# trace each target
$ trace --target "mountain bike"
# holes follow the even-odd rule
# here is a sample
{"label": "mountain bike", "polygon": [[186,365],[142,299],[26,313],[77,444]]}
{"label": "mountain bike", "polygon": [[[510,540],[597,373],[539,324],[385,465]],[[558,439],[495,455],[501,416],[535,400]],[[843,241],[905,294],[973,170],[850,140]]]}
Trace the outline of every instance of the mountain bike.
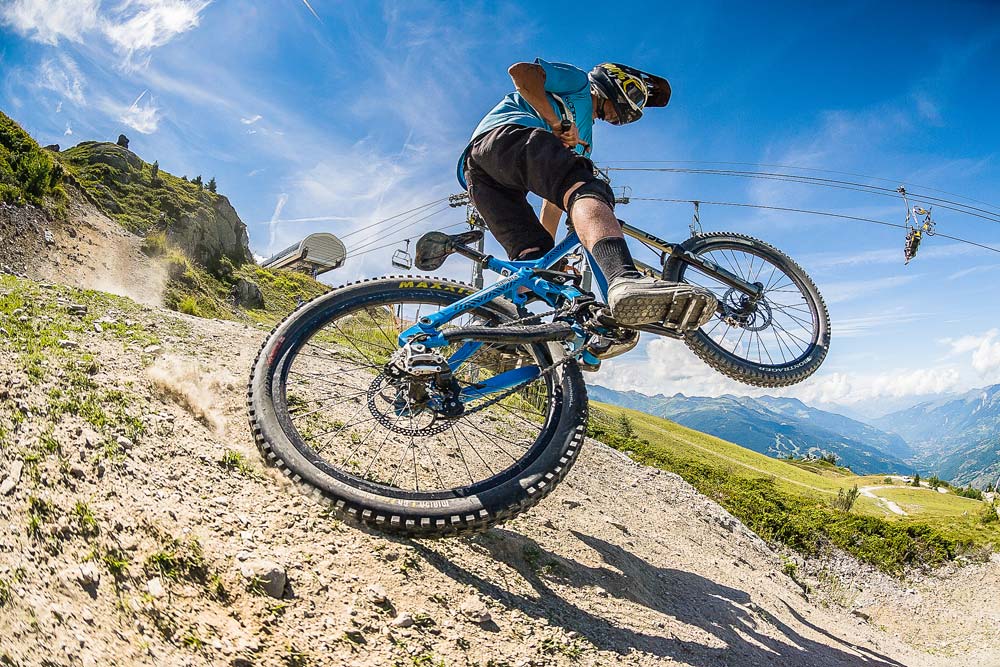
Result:
{"label": "mountain bike", "polygon": [[478,229],[456,235],[428,232],[416,244],[416,266],[423,271],[435,271],[452,253],[463,256],[500,275],[499,281],[480,290],[454,280],[413,276],[385,277],[344,285],[299,307],[275,328],[257,355],[250,380],[248,402],[251,429],[264,456],[309,493],[330,503],[335,514],[349,523],[399,535],[437,537],[485,529],[535,505],[563,479],[578,456],[586,434],[588,403],[581,369],[595,369],[603,359],[635,346],[640,331],[680,339],[712,368],[740,382],[763,387],[780,387],[800,382],[815,372],[826,356],[830,339],[829,315],[817,287],[797,264],[772,246],[746,235],[701,232],[676,245],[623,222],[623,232],[659,252],[659,268],[638,262],[641,271],[709,288],[719,301],[715,315],[698,329],[684,330],[682,312],[660,323],[631,328],[620,326],[597,296],[606,294],[608,282],[591,260],[597,295],[581,287],[580,273],[561,269],[580,244],[573,230],[544,257],[535,261],[508,261],[484,254],[469,245],[481,239]]}

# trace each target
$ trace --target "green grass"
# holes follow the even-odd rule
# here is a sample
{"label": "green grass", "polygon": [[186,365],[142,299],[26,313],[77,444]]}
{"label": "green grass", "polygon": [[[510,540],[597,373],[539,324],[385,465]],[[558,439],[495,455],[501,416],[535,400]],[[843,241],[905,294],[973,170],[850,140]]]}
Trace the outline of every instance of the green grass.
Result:
{"label": "green grass", "polygon": [[[884,485],[884,475],[856,476],[841,468],[773,459],[727,442],[650,415],[593,402],[590,432],[597,438],[627,453],[639,462],[677,473],[708,497],[714,499],[763,538],[783,544],[807,555],[818,553],[830,543],[887,572],[900,573],[912,566],[941,564],[965,553],[985,551],[1000,543],[1000,521],[992,524],[982,522],[978,509],[986,506],[982,502],[929,490]],[[878,500],[859,495],[850,512],[835,509],[832,504],[855,486],[859,487],[883,485],[872,492],[908,506],[913,512],[905,517],[895,515]],[[621,416],[627,416],[633,436],[622,435]]]}

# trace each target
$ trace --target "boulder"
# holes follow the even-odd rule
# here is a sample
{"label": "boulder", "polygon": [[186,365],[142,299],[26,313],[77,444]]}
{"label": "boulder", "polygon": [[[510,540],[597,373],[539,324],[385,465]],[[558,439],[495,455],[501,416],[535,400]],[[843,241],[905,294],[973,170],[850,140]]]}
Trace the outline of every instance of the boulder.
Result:
{"label": "boulder", "polygon": [[243,278],[239,278],[233,286],[233,298],[238,306],[249,309],[260,309],[264,308],[264,300],[260,289],[257,284],[252,281]]}

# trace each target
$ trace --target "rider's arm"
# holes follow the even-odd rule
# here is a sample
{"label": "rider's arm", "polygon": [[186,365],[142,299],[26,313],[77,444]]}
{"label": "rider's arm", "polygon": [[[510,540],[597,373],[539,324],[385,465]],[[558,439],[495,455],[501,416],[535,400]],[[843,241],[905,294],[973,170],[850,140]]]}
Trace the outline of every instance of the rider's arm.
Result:
{"label": "rider's arm", "polygon": [[561,118],[555,111],[546,94],[545,88],[546,76],[545,70],[539,65],[534,63],[519,62],[511,66],[508,70],[517,91],[532,107],[549,126],[554,134],[570,148],[574,148],[578,142],[578,136],[575,123],[567,133],[561,130]]}
{"label": "rider's arm", "polygon": [[553,128],[558,128],[561,120],[554,110],[545,93],[545,87],[546,75],[544,69],[539,65],[532,63],[520,62],[511,66],[508,70],[517,91],[535,110],[548,125]]}
{"label": "rider's arm", "polygon": [[562,213],[562,210],[555,204],[543,198],[540,218],[540,222],[549,234],[555,239]]}

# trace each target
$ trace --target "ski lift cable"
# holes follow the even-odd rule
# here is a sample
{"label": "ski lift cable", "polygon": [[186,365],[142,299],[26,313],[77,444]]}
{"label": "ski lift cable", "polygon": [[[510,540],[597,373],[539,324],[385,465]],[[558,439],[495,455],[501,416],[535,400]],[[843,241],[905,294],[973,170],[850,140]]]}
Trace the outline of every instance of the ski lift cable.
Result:
{"label": "ski lift cable", "polygon": [[[851,220],[871,223],[894,228],[907,229],[906,225],[856,216],[824,211],[766,205],[743,203],[698,200],[699,204],[750,208],[802,213]],[[962,238],[941,233],[935,231],[934,235],[1000,253],[1000,248],[982,244]],[[694,200],[690,199],[659,198],[646,197],[632,197],[632,201],[655,201],[659,202],[691,204]]]}
{"label": "ski lift cable", "polygon": [[397,218],[424,210],[437,204],[447,201],[447,198],[442,198],[428,203],[377,221],[341,236],[342,239],[391,221]]}
{"label": "ski lift cable", "polygon": [[437,209],[421,217],[414,220],[408,218],[381,231],[380,235],[369,237],[361,242],[352,249],[355,251],[360,250],[380,241],[385,240],[387,234],[391,234],[399,231],[399,226],[413,226],[445,211],[450,207],[446,206]]}
{"label": "ski lift cable", "polygon": [[904,179],[892,179],[853,172],[782,164],[742,162],[685,160],[618,160],[605,163],[609,165],[620,164],[692,164],[715,165],[729,165],[774,168],[790,169],[851,176],[889,183],[908,185],[930,191],[940,193],[1000,210],[1000,205],[995,204],[952,192],[928,186],[913,183],[907,184]]}
{"label": "ski lift cable", "polygon": [[[606,171],[637,171],[729,176],[810,184],[825,187],[855,191],[895,198],[899,196],[897,190],[868,184],[791,174],[730,170],[674,168],[621,168],[609,167]],[[908,195],[916,201],[932,202],[940,208],[951,210],[988,221],[1000,223],[1000,214],[959,202],[908,191]]]}

